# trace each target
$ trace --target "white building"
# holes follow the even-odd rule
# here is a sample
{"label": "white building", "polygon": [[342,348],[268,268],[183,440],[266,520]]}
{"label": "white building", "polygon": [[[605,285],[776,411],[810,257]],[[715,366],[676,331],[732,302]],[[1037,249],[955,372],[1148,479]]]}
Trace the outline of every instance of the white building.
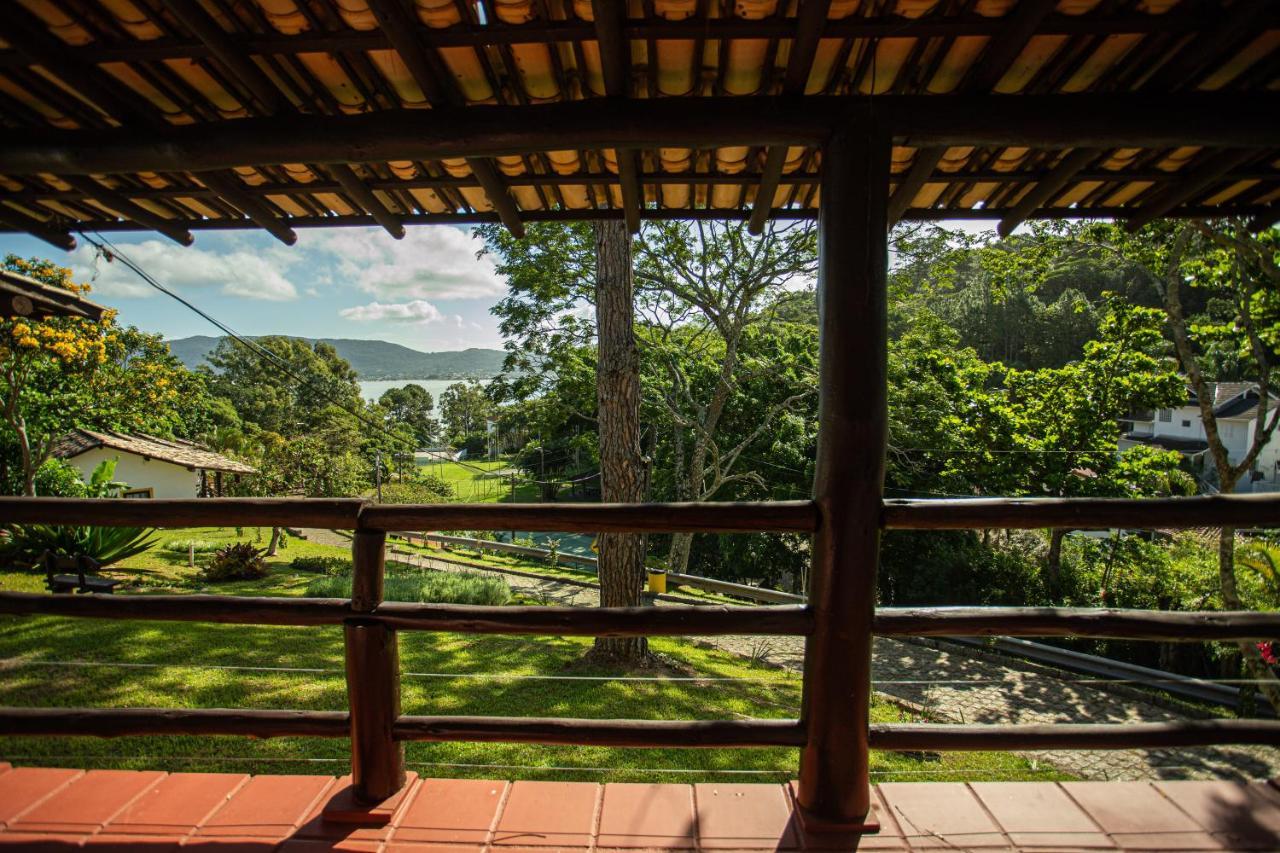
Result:
{"label": "white building", "polygon": [[52,453],[75,467],[86,481],[101,462],[113,459],[117,461],[113,480],[129,484],[124,497],[138,498],[179,499],[222,495],[225,491],[224,475],[236,476],[255,473],[255,468],[190,442],[174,439],[78,429],[60,439]]}
{"label": "white building", "polygon": [[[1127,429],[1118,444],[1121,450],[1140,444],[1155,446],[1178,451],[1188,458],[1192,469],[1203,483],[1215,483],[1214,467],[1208,453],[1208,444],[1198,400],[1194,392],[1188,389],[1188,400],[1179,407],[1136,413],[1126,421]],[[1238,463],[1251,447],[1257,427],[1257,412],[1260,395],[1257,383],[1225,383],[1209,383],[1209,391],[1214,395],[1213,409],[1220,437],[1233,464]],[[1236,491],[1280,491],[1280,430],[1277,431],[1255,459],[1252,474],[1241,478]],[[1280,398],[1269,393],[1267,420],[1280,402]]]}

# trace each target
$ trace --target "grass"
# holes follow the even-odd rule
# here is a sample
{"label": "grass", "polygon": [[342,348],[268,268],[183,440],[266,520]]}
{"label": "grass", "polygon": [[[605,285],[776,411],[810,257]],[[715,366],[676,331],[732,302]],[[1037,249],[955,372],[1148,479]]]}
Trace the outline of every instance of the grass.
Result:
{"label": "grass", "polygon": [[[391,601],[501,606],[511,599],[511,590],[506,582],[497,578],[480,576],[466,573],[454,573],[427,570],[419,572],[386,575],[384,582],[384,599]],[[319,598],[350,598],[352,588],[351,576],[329,576],[315,578],[306,588],[305,596]]]}
{"label": "grass", "polygon": [[[0,691],[6,705],[36,707],[140,707],[346,710],[341,629],[100,620],[37,616],[0,618]],[[568,716],[590,718],[696,719],[789,718],[799,713],[800,677],[682,639],[652,639],[651,646],[671,664],[668,674],[705,680],[629,680],[616,672],[587,668],[580,662],[590,638],[401,633],[402,707],[405,714]],[[435,776],[654,781],[717,779],[763,781],[794,776],[798,758],[796,749],[649,750],[509,744],[411,743],[406,746],[409,768]],[[276,773],[342,773],[349,766],[346,740],[295,738],[273,739],[179,736],[111,739],[0,737],[0,758],[30,765]],[[874,780],[1062,779],[1062,775],[1009,753],[960,753],[931,756],[873,753]],[[342,555],[342,548],[292,540],[270,564],[266,579],[215,585],[207,591],[259,595],[302,595],[316,575],[291,570],[287,562],[299,554]],[[191,592],[201,588],[183,556],[158,547],[119,566],[111,574],[136,578],[155,588]],[[167,532],[166,538],[218,541],[254,540],[256,533],[202,529]],[[40,592],[44,579],[35,573],[0,573],[0,589]],[[871,710],[877,723],[911,719],[905,711],[878,701]],[[715,775],[726,770],[753,770],[749,775]]]}

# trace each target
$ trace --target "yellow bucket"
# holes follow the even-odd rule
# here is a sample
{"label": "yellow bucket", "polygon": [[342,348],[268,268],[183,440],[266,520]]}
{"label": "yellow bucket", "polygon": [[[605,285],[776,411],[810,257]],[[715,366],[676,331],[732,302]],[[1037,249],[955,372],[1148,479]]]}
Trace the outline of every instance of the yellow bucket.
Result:
{"label": "yellow bucket", "polygon": [[667,588],[666,581],[666,572],[663,570],[655,570],[651,569],[647,571],[648,583],[648,592],[654,594],[664,594]]}

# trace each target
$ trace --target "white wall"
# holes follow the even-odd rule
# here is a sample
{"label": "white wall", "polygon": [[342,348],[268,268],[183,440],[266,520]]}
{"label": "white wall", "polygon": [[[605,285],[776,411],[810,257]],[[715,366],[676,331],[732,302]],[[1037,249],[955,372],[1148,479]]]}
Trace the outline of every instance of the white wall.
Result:
{"label": "white wall", "polygon": [[122,451],[99,447],[66,460],[80,471],[83,479],[87,480],[97,465],[106,460],[118,459],[113,480],[127,483],[131,489],[152,487],[154,498],[178,499],[199,497],[199,474],[182,466],[154,459],[150,460]]}

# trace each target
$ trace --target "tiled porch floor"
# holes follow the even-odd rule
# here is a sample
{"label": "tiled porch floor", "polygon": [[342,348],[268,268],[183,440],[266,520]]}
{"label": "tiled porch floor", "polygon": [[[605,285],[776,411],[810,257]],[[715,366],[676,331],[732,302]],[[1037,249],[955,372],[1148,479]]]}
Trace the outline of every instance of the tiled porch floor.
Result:
{"label": "tiled porch floor", "polygon": [[805,834],[793,816],[789,786],[726,784],[663,785],[425,779],[417,781],[390,825],[374,828],[325,823],[319,816],[322,805],[346,780],[317,776],[260,776],[8,767],[0,764],[0,844],[35,850],[104,849],[156,851],[190,847],[211,851],[416,851],[420,853],[536,853],[640,850],[741,851],[824,849],[905,850],[1280,850],[1280,793],[1266,783],[1187,782],[977,783],[887,783],[877,787],[883,831],[860,838]]}

